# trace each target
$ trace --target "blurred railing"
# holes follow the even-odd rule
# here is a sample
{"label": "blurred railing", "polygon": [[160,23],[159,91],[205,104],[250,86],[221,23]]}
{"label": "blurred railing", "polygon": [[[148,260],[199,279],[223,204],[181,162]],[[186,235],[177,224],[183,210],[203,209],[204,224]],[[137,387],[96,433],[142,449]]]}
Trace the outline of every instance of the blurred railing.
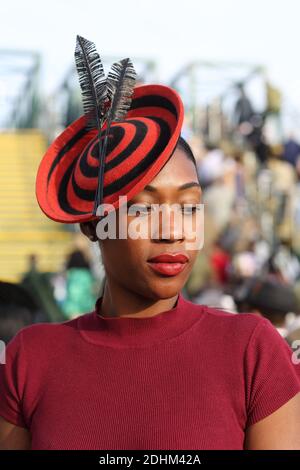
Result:
{"label": "blurred railing", "polygon": [[38,127],[39,121],[40,104],[39,81],[39,76],[41,60],[38,53],[30,51],[8,50],[0,50],[0,100],[1,104],[0,119],[0,127],[6,129],[30,129]]}

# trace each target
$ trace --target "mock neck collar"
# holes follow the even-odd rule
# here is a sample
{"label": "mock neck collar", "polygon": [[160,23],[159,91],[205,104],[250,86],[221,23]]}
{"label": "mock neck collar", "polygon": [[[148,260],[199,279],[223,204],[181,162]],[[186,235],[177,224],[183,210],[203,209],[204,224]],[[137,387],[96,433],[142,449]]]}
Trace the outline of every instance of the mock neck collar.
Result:
{"label": "mock neck collar", "polygon": [[101,317],[101,308],[102,296],[96,301],[95,310],[88,314],[78,317],[78,327],[84,339],[91,343],[117,348],[135,347],[137,348],[149,346],[163,342],[179,335],[195,323],[200,317],[199,313],[193,314],[190,308],[193,304],[184,298],[180,291],[175,307],[150,317]]}

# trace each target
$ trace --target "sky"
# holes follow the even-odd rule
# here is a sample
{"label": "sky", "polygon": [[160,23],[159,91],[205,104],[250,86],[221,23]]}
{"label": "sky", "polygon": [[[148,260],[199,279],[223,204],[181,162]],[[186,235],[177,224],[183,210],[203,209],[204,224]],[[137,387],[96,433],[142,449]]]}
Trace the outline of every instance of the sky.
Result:
{"label": "sky", "polygon": [[1,0],[0,31],[0,49],[26,49],[41,52],[43,61],[42,76],[42,88],[48,92],[53,91],[60,83],[73,62],[76,35],[79,34],[95,42],[100,55],[111,55],[119,58],[128,57],[142,57],[156,60],[158,64],[159,81],[169,81],[177,71],[190,61],[197,60],[240,62],[263,65],[267,68],[269,77],[275,85],[279,86],[291,103],[300,109],[300,75],[299,38],[300,0],[294,0],[162,0],[115,0],[109,1],[97,0],[11,0],[7,1]]}

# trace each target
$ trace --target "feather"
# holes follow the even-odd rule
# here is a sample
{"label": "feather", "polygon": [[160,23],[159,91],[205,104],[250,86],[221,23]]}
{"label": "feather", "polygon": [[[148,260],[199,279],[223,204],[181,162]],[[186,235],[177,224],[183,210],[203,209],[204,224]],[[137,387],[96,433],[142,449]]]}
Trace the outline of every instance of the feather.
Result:
{"label": "feather", "polygon": [[97,209],[100,189],[99,184],[99,179],[103,184],[104,166],[104,153],[102,152],[103,140],[101,137],[101,130],[107,114],[107,88],[106,79],[103,66],[99,55],[93,42],[77,35],[75,53],[75,62],[79,78],[79,82],[82,93],[83,107],[86,118],[86,127],[89,129],[97,129],[99,142],[98,151],[99,163],[98,182],[95,197],[95,201],[93,213],[95,215]]}
{"label": "feather", "polygon": [[[107,110],[106,120],[107,124],[105,132],[104,141],[101,150],[101,162],[104,160],[107,147],[108,137],[112,121],[121,121],[125,116],[129,109],[131,104],[131,98],[136,79],[136,72],[130,59],[127,58],[113,64],[107,78],[107,97],[109,102],[109,106]],[[96,212],[98,205],[102,203],[103,197],[103,187],[104,171],[100,168],[98,181],[98,185],[94,208],[94,215]]]}
{"label": "feather", "polygon": [[100,132],[103,123],[105,111],[105,103],[107,99],[107,94],[106,79],[103,66],[99,55],[93,42],[90,41],[78,35],[77,34],[75,53],[75,62],[79,78],[79,83],[82,91],[83,107],[87,122],[87,127],[91,129],[96,129]]}
{"label": "feather", "polygon": [[121,121],[130,108],[131,101],[131,97],[135,83],[136,77],[136,73],[131,60],[127,58],[113,64],[107,78],[107,94],[110,102],[109,117],[109,121]]}

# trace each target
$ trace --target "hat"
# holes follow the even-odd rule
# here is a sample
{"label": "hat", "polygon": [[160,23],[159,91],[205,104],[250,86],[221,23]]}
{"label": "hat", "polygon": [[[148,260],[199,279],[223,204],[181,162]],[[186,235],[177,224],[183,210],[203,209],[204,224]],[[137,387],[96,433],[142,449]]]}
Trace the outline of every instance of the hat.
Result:
{"label": "hat", "polygon": [[174,151],[180,135],[184,112],[182,100],[177,92],[168,86],[153,84],[133,87],[130,105],[122,117],[111,121],[104,119],[100,128],[87,125],[87,114],[82,116],[66,128],[52,143],[43,157],[38,169],[36,181],[36,195],[40,208],[49,218],[62,223],[73,223],[84,222],[99,218],[93,210],[99,181],[99,164],[104,141],[107,134],[107,146],[103,158],[102,203],[112,205],[116,210],[119,206],[119,196],[126,196],[128,201],[141,191],[160,171]]}

